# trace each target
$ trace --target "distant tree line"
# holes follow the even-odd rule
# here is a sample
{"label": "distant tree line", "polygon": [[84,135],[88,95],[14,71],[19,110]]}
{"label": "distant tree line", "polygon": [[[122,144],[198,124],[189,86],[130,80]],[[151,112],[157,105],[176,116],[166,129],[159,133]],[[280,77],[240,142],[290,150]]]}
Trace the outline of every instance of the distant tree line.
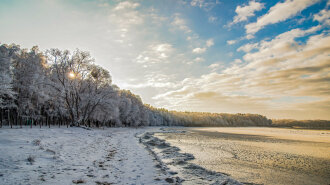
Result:
{"label": "distant tree line", "polygon": [[282,127],[299,128],[305,128],[316,129],[320,128],[325,129],[330,129],[330,121],[328,120],[302,120],[284,119],[273,119],[272,122],[272,126],[275,127]]}
{"label": "distant tree line", "polygon": [[33,47],[29,50],[20,48],[20,46],[14,44],[10,45],[2,44],[0,48],[0,126],[5,125],[43,125],[48,126],[52,125],[97,126],[95,127],[104,126],[110,127],[117,126],[126,126],[130,127],[145,126],[244,126],[266,126],[271,124],[271,121],[264,116],[255,114],[225,114],[190,112],[183,112],[169,111],[165,109],[159,109],[143,103],[140,97],[127,90],[122,90],[112,83],[111,76],[107,70],[95,64],[93,59],[88,52],[77,50],[71,53],[69,50],[50,49],[45,52],[40,52],[37,46]]}

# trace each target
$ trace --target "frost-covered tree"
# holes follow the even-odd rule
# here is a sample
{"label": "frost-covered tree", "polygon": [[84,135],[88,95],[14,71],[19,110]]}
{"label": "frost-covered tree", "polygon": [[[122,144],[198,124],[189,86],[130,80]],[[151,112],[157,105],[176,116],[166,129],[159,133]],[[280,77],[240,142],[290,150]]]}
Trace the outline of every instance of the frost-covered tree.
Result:
{"label": "frost-covered tree", "polygon": [[172,126],[176,125],[187,126],[253,126],[270,125],[272,121],[263,116],[254,114],[223,114],[196,112],[182,112],[172,111],[162,108],[155,108],[149,105],[143,104],[141,98],[127,90],[121,90],[115,85],[113,85],[109,71],[99,66],[94,64],[94,61],[88,52],[77,50],[71,53],[67,50],[51,49],[45,52],[41,52],[36,46],[29,50],[21,48],[14,44],[9,46],[5,45],[0,46],[0,105],[1,113],[7,110],[8,116],[1,116],[1,120],[5,117],[18,121],[27,120],[31,120],[35,122],[44,122],[51,124],[69,123],[73,125],[102,126],[129,126],[133,127],[142,126]]}
{"label": "frost-covered tree", "polygon": [[6,108],[13,107],[13,101],[15,98],[15,94],[16,94],[13,89],[12,64],[11,62],[12,58],[15,54],[15,52],[19,49],[14,45],[12,46],[2,45],[0,47],[0,107],[2,108]]}
{"label": "frost-covered tree", "polygon": [[81,104],[82,98],[84,98],[84,92],[88,86],[86,80],[89,74],[89,68],[93,61],[93,60],[88,52],[83,52],[78,50],[71,54],[68,50],[62,51],[56,49],[52,49],[47,52],[47,57],[51,65],[51,79],[52,83],[48,85],[50,85],[57,94],[60,99],[62,99],[65,104],[65,108],[68,112],[71,120],[74,125],[79,125],[83,120],[83,115]]}
{"label": "frost-covered tree", "polygon": [[34,46],[30,51],[26,50],[21,50],[16,56],[13,61],[13,74],[14,88],[17,94],[17,98],[18,114],[35,117],[40,117],[41,111],[40,113],[41,108],[48,99],[49,97],[47,93],[45,92],[46,90],[44,83],[48,79],[45,75],[45,69],[46,61],[44,55],[39,51],[38,47]]}
{"label": "frost-covered tree", "polygon": [[111,77],[108,71],[99,66],[95,65],[89,65],[89,73],[87,79],[83,82],[85,87],[81,93],[81,98],[82,116],[82,121],[85,122],[92,119],[102,123],[104,122],[118,124],[119,116],[118,101],[118,91],[117,87],[112,85]]}

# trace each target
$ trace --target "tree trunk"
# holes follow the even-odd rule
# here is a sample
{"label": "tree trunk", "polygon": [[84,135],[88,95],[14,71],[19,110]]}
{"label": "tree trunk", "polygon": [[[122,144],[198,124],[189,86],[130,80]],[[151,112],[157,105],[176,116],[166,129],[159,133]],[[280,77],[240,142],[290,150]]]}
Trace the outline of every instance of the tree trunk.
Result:
{"label": "tree trunk", "polygon": [[1,128],[2,128],[3,122],[3,109],[1,109],[1,118],[0,122],[1,120],[0,127]]}
{"label": "tree trunk", "polygon": [[19,113],[17,108],[16,110],[16,124],[18,127],[19,123]]}
{"label": "tree trunk", "polygon": [[12,129],[12,122],[10,120],[10,109],[8,109],[8,122],[10,125]]}

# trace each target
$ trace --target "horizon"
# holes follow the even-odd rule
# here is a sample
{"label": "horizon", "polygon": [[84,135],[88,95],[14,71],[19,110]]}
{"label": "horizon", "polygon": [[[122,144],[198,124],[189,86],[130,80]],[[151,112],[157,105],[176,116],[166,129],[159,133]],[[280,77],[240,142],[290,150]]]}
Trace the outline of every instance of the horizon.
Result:
{"label": "horizon", "polygon": [[34,1],[2,0],[0,6],[1,44],[17,44],[24,48],[30,48],[36,45],[43,51],[52,48],[68,49],[72,51],[76,48],[90,52],[96,63],[110,71],[114,83],[123,89],[127,89],[140,96],[145,104],[178,111],[225,113],[247,113],[264,115],[272,119],[295,119],[302,120],[313,119],[330,120],[329,112],[330,108],[330,62],[329,9],[330,1],[322,0],[262,1],[195,0],[189,1],[108,1],[104,0],[68,1],[60,0]]}

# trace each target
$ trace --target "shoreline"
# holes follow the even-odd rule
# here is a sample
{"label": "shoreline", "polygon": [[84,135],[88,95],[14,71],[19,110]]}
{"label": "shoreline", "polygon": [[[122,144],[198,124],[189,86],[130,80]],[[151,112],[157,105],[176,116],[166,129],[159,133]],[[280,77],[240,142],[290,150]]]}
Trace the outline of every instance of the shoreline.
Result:
{"label": "shoreline", "polygon": [[163,140],[173,146],[180,148],[182,152],[186,152],[194,155],[195,159],[190,162],[212,171],[228,174],[233,178],[244,184],[328,184],[329,180],[328,172],[330,159],[327,149],[330,145],[329,135],[329,131],[302,130],[250,127],[230,128],[232,127],[207,128],[199,127],[197,128],[164,128],[170,132],[155,133],[154,136]]}
{"label": "shoreline", "polygon": [[[208,170],[198,165],[188,162],[196,158],[192,154],[179,152],[181,151],[178,147],[172,146],[164,140],[158,138],[153,134],[159,133],[163,133],[167,132],[174,133],[181,133],[186,131],[165,131],[161,128],[161,132],[146,132],[139,136],[139,142],[143,144],[146,148],[155,158],[158,163],[156,167],[162,170],[166,176],[171,176],[165,180],[170,183],[181,184],[208,184],[239,185],[243,184],[223,173]],[[252,184],[250,183],[244,183],[247,184]]]}
{"label": "shoreline", "polygon": [[[127,183],[162,184],[241,184],[257,185],[262,183],[242,179],[223,169],[215,169],[197,162],[200,156],[197,152],[202,152],[204,156],[215,164],[222,164],[226,156],[217,159],[215,153],[208,153],[209,150],[200,150],[196,148],[188,150],[173,142],[173,138],[184,143],[183,138],[192,137],[188,128],[180,127],[147,127],[135,129],[131,128],[89,129],[73,127],[69,128],[46,128],[0,129],[1,140],[0,145],[4,152],[0,156],[0,183],[13,184],[17,182],[36,183],[42,184],[71,183],[81,180],[86,184],[94,184],[99,182],[120,184]],[[250,136],[247,142],[264,141],[281,144],[285,141],[289,144],[294,144],[290,137],[274,139],[267,131],[265,136]],[[220,137],[216,132],[200,131],[196,138],[201,141],[205,141],[207,149],[213,141],[208,139],[215,139]],[[246,136],[236,128],[234,133],[221,133],[221,139],[234,139],[237,144],[246,140]],[[248,157],[243,150],[238,151],[222,148],[239,158],[243,156]],[[237,167],[250,175],[255,172],[243,168],[240,163],[235,163]],[[184,146],[192,146],[197,143],[197,140],[192,140]],[[291,154],[285,156],[293,160],[300,156]],[[173,136],[172,140],[161,136],[167,134]],[[320,137],[328,137],[328,132],[323,132]],[[299,142],[310,143],[300,139]],[[218,145],[226,143],[217,141]],[[207,140],[203,140],[201,136],[206,137]],[[267,144],[268,149],[273,145]],[[230,166],[231,170],[238,170]],[[213,148],[220,152],[219,148]],[[29,161],[30,155],[33,160]],[[221,128],[223,132],[225,128]]]}

